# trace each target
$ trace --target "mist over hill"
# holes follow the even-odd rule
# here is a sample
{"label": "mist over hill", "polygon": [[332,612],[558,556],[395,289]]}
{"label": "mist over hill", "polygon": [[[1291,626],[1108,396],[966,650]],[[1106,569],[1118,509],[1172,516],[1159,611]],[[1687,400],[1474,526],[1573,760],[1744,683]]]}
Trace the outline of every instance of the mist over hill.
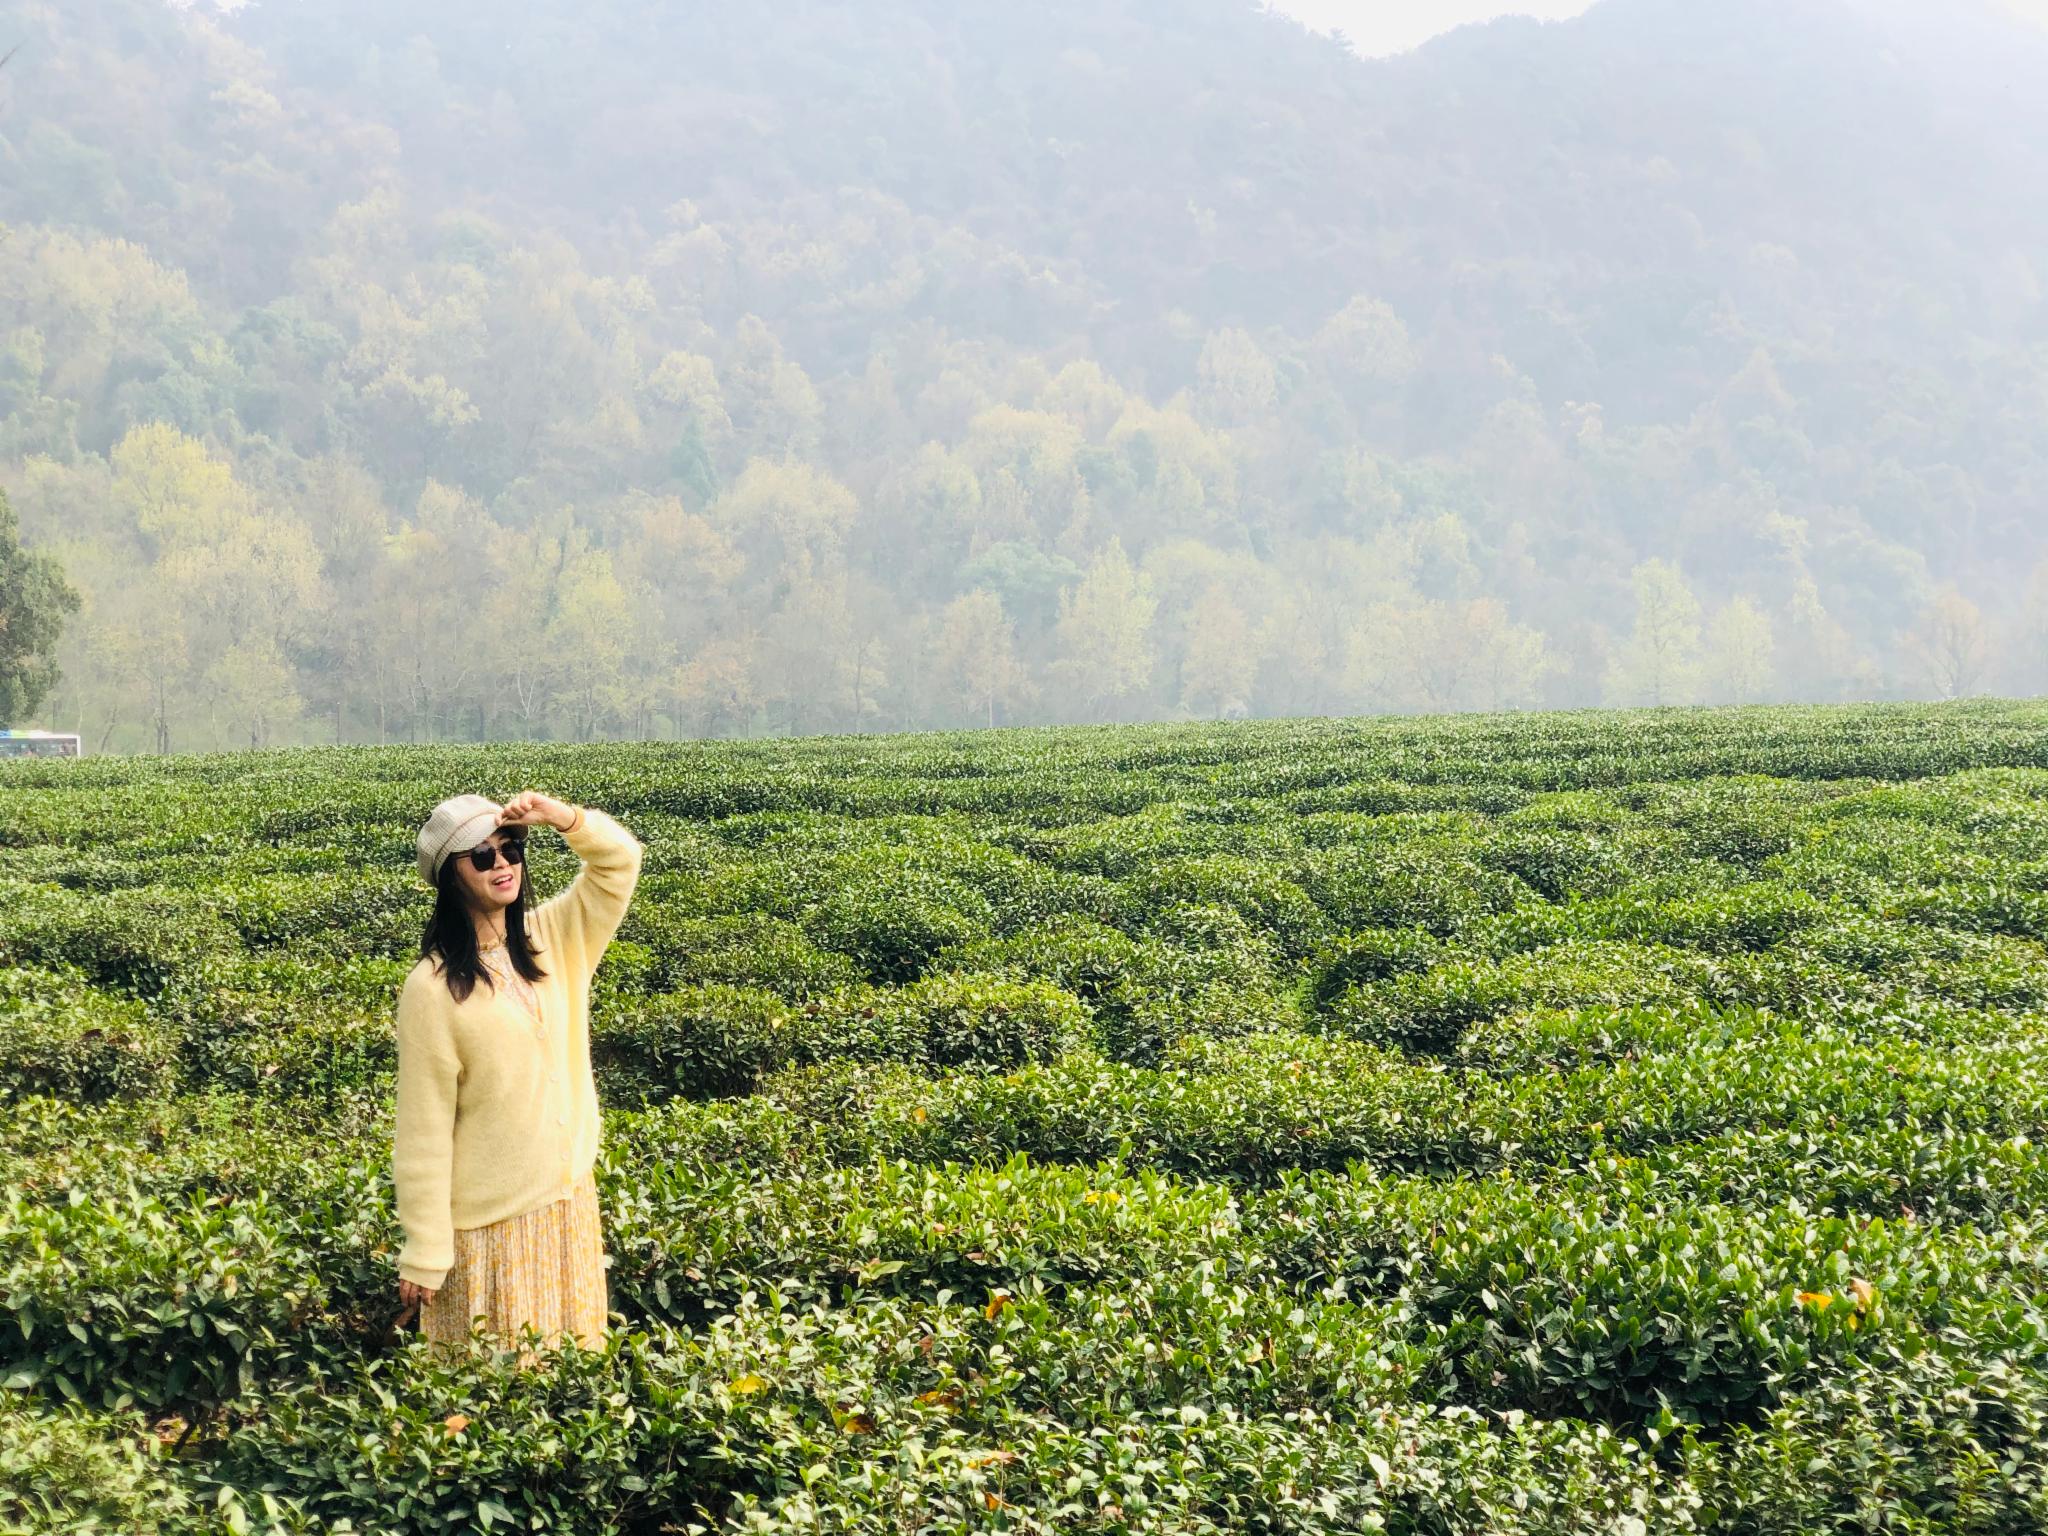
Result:
{"label": "mist over hill", "polygon": [[58,555],[84,595],[47,718],[112,749],[374,739],[842,731],[976,723],[2048,690],[2048,203],[2048,37],[1996,13],[1815,0],[1608,0],[1569,24],[1497,22],[1382,61],[1230,0],[1056,0],[1026,8],[920,0],[677,8],[630,0],[166,6],[153,0],[1,4],[0,222],[0,479],[30,543]]}

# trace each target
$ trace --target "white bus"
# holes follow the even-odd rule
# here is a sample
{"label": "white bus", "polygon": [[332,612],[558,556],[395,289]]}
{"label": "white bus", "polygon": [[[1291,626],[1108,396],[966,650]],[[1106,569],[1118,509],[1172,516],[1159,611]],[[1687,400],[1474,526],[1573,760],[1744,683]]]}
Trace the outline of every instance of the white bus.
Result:
{"label": "white bus", "polygon": [[35,730],[0,730],[0,759],[28,757],[77,757],[81,755],[81,744],[79,735]]}

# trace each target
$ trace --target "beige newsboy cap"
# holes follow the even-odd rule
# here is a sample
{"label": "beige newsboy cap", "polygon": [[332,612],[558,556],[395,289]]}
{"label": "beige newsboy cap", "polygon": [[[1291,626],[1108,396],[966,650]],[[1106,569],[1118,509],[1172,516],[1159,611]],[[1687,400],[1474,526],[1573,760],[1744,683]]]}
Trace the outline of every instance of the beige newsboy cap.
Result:
{"label": "beige newsboy cap", "polygon": [[423,879],[431,886],[437,883],[440,869],[448,855],[471,849],[486,839],[497,827],[501,806],[486,797],[476,794],[463,794],[443,800],[429,814],[417,837],[418,867]]}

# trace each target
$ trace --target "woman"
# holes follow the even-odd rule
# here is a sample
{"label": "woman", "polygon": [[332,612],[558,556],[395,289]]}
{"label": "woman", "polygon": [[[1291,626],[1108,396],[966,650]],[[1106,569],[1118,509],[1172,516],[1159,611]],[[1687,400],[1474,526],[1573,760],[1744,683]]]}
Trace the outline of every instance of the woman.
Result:
{"label": "woman", "polygon": [[[565,1334],[594,1347],[605,1334],[608,1306],[593,1168],[601,1126],[587,1038],[589,980],[628,906],[641,863],[642,845],[608,815],[527,790],[500,806],[480,795],[461,795],[438,804],[417,834],[418,867],[437,895],[417,961],[402,987],[397,1008],[398,1068],[393,1166],[398,1215],[406,1237],[398,1262],[404,1316],[418,1308],[423,1331],[438,1342],[463,1339],[476,1316],[507,1340],[531,1323],[551,1340]],[[583,863],[568,888],[528,913],[524,852],[527,827],[555,826]]]}

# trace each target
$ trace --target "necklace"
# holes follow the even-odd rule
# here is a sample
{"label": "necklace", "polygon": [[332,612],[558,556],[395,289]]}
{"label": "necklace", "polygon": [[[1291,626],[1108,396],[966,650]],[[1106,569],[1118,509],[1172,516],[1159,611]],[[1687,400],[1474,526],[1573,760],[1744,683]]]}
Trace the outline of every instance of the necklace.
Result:
{"label": "necklace", "polygon": [[479,950],[479,960],[496,980],[509,990],[537,1024],[541,1021],[537,993],[532,983],[517,973],[510,964],[509,954],[504,943],[500,942]]}

